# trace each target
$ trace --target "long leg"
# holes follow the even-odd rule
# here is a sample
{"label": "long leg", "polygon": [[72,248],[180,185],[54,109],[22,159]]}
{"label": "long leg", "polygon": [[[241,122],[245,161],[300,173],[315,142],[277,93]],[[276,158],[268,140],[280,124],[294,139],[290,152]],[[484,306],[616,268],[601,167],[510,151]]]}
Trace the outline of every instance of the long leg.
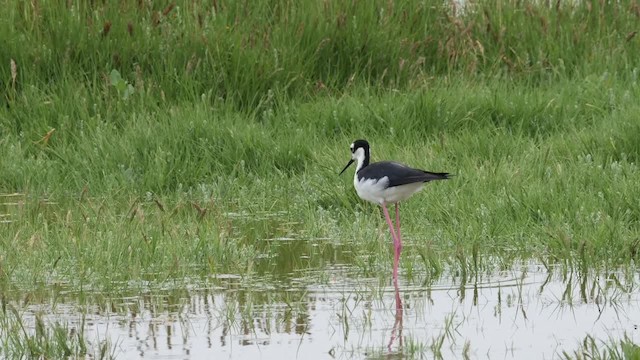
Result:
{"label": "long leg", "polygon": [[385,203],[382,203],[381,205],[388,225],[394,242],[394,256],[393,277],[394,281],[397,281],[398,265],[399,258],[400,254],[399,253],[399,249],[401,246],[392,222],[387,208]]}
{"label": "long leg", "polygon": [[[402,249],[402,241],[400,229],[400,228],[399,206],[397,202],[395,205],[396,223],[396,239],[394,242],[395,251],[394,252],[395,257],[394,258],[394,263],[399,265],[399,261]],[[396,268],[397,270],[397,266],[396,264]]]}
{"label": "long leg", "polygon": [[395,299],[396,303],[395,316],[395,321],[392,330],[389,344],[388,345],[388,350],[391,351],[394,341],[399,338],[399,350],[402,350],[403,342],[402,334],[403,328],[403,308],[402,301],[400,295],[398,286],[397,281],[394,281]]}
{"label": "long leg", "polygon": [[402,240],[400,226],[399,208],[399,204],[397,202],[395,205],[396,225],[397,231],[396,229],[396,234],[398,241],[399,245],[399,249],[398,252],[400,252],[402,248]]}

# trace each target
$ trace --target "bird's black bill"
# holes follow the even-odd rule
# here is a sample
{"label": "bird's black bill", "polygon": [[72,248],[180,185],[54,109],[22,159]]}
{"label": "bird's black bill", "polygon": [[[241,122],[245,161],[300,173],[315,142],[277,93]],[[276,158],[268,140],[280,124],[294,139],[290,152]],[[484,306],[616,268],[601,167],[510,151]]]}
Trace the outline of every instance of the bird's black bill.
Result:
{"label": "bird's black bill", "polygon": [[354,161],[352,158],[340,173],[339,175],[343,175],[341,174],[344,173],[344,172]]}

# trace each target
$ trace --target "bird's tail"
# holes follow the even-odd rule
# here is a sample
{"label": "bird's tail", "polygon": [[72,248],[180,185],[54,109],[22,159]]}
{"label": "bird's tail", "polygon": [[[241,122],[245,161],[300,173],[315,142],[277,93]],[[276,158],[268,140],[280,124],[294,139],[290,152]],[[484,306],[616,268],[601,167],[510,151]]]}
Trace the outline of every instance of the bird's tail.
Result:
{"label": "bird's tail", "polygon": [[424,171],[424,172],[427,176],[427,180],[426,181],[440,180],[444,180],[449,179],[455,175],[448,173],[443,173],[445,172],[440,173]]}

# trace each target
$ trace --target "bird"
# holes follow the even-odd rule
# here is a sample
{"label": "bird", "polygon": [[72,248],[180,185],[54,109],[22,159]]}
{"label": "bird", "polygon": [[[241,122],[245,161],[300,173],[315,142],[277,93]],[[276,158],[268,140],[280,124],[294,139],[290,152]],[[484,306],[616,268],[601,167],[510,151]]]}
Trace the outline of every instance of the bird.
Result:
{"label": "bird", "polygon": [[[393,161],[370,162],[370,146],[367,140],[360,139],[355,141],[350,145],[351,159],[339,174],[341,175],[356,161],[356,169],[353,182],[358,196],[362,199],[381,206],[394,243],[393,281],[397,284],[398,265],[402,248],[402,241],[400,227],[399,204],[421,190],[428,181],[451,179],[452,174],[444,172],[432,172],[418,169]],[[395,204],[395,229],[387,208],[388,204]]]}

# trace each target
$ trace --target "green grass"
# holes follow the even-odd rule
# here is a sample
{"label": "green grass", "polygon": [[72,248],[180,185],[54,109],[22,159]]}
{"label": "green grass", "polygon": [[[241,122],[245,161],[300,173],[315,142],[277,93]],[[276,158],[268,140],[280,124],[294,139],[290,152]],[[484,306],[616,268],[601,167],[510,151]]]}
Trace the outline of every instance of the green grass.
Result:
{"label": "green grass", "polygon": [[[449,1],[371,1],[349,2],[176,2],[176,6],[152,5],[147,2],[59,5],[37,2],[8,1],[0,23],[0,215],[0,288],[37,289],[61,282],[108,291],[129,280],[154,281],[228,273],[285,276],[297,270],[335,262],[349,263],[366,275],[391,273],[390,242],[378,209],[357,199],[351,184],[352,175],[336,176],[349,157],[348,145],[357,138],[369,139],[375,159],[396,159],[420,168],[457,174],[451,181],[429,184],[423,193],[402,205],[405,248],[401,269],[407,277],[437,276],[447,267],[466,274],[508,265],[521,258],[585,269],[626,266],[639,260],[640,218],[638,163],[640,158],[639,85],[640,48],[635,35],[640,8],[636,1],[606,2],[595,1],[563,2],[550,6],[506,2],[472,1],[467,9],[454,8]],[[302,239],[283,250],[274,238]],[[266,254],[277,259],[267,264],[256,259]],[[328,254],[307,259],[299,254]]]}
{"label": "green grass", "polygon": [[[607,2],[593,1],[559,2],[553,6],[524,4],[517,2],[469,1],[467,9],[451,6],[452,2],[439,0],[398,2],[388,1],[292,1],[258,2],[245,0],[237,2],[215,1],[175,2],[171,5],[145,2],[69,3],[65,6],[36,2],[29,4],[9,0],[0,27],[4,50],[0,56],[3,101],[10,103],[20,95],[20,90],[35,86],[41,89],[72,80],[86,84],[92,92],[89,106],[97,101],[113,68],[117,70],[140,92],[152,99],[173,102],[203,97],[208,102],[228,102],[243,110],[260,113],[267,108],[272,93],[309,100],[325,93],[337,93],[359,82],[386,88],[421,88],[435,76],[507,77],[535,86],[566,77],[579,77],[604,72],[623,77],[637,67],[640,51],[636,35],[639,6],[635,1]],[[12,58],[17,65],[19,76],[13,82],[9,65]]]}
{"label": "green grass", "polygon": [[25,320],[25,314],[21,314],[14,306],[8,305],[3,301],[2,315],[0,319],[0,353],[11,358],[78,358],[90,355],[94,358],[100,359],[115,358],[110,352],[111,344],[104,341],[96,345],[94,353],[91,343],[85,338],[84,329],[84,318],[77,326],[70,327],[57,321],[45,320],[43,313],[35,313],[30,321]]}
{"label": "green grass", "polygon": [[585,359],[612,359],[610,360],[620,359],[635,360],[640,359],[640,347],[627,337],[621,340],[615,340],[611,339],[607,342],[600,340],[598,340],[591,336],[587,336],[580,345],[578,350],[576,350],[572,353],[565,351],[562,353],[562,357],[566,359],[574,359],[578,360]]}
{"label": "green grass", "polygon": [[[4,193],[22,193],[19,206],[4,206],[13,222],[0,227],[5,256],[1,266],[5,284],[46,278],[45,274],[81,267],[74,275],[138,277],[144,272],[184,275],[193,272],[251,272],[253,257],[261,251],[261,240],[280,237],[329,238],[337,242],[356,238],[363,253],[372,253],[363,269],[389,265],[387,234],[377,208],[358,200],[351,186],[351,175],[336,176],[349,157],[348,146],[354,138],[369,138],[375,159],[392,158],[430,170],[455,172],[455,179],[428,185],[424,193],[402,205],[406,244],[422,257],[403,257],[403,268],[408,271],[414,266],[438,269],[448,265],[474,268],[491,258],[509,259],[533,256],[544,262],[618,266],[637,259],[639,206],[636,200],[640,126],[637,121],[639,91],[635,82],[613,81],[605,76],[594,76],[581,80],[566,80],[540,90],[496,81],[482,84],[439,82],[420,92],[377,92],[365,87],[339,98],[322,97],[310,102],[291,101],[275,107],[268,118],[258,118],[224,107],[196,102],[159,109],[129,108],[130,120],[117,126],[86,113],[73,120],[63,114],[82,110],[83,96],[78,93],[66,108],[61,104],[24,105],[24,118],[62,118],[47,143],[37,142],[51,125],[24,121],[22,133],[11,133],[3,140],[0,179]],[[261,214],[281,214],[260,220]]]}

